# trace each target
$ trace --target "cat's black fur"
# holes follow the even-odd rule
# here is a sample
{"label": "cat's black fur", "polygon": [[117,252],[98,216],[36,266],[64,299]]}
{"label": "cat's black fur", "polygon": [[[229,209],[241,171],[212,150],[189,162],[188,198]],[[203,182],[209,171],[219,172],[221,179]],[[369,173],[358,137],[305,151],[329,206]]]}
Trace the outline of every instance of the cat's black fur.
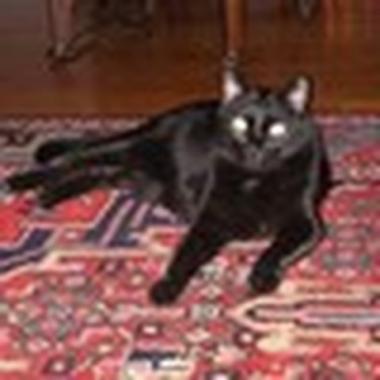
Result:
{"label": "cat's black fur", "polygon": [[42,206],[49,207],[97,187],[121,185],[124,179],[135,181],[151,198],[186,218],[189,224],[189,231],[175,253],[164,276],[151,289],[151,299],[158,304],[167,304],[176,300],[198,269],[215,257],[224,245],[235,240],[249,239],[268,234],[274,238],[272,243],[254,265],[248,279],[249,286],[255,294],[275,290],[287,268],[310,253],[323,236],[323,225],[319,212],[319,207],[330,186],[330,171],[320,132],[308,115],[311,88],[308,80],[300,78],[282,91],[245,90],[232,71],[226,71],[224,84],[225,92],[223,101],[208,101],[188,105],[162,114],[145,122],[139,129],[106,137],[53,140],[42,145],[35,154],[36,163],[31,170],[7,178],[7,186],[13,191],[36,190]]}

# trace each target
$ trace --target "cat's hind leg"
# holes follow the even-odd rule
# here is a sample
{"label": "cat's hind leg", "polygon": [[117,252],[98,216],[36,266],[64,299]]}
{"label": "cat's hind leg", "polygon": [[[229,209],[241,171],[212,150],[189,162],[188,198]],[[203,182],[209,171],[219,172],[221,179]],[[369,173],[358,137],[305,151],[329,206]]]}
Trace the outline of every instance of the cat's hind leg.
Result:
{"label": "cat's hind leg", "polygon": [[64,177],[58,181],[42,188],[38,197],[40,205],[44,208],[48,209],[53,207],[58,204],[81,195],[102,186],[112,186],[122,177],[123,173],[121,170],[113,168],[96,168],[96,170],[92,169],[85,169],[79,172],[73,173],[72,175]]}
{"label": "cat's hind leg", "polygon": [[71,138],[59,138],[50,140],[44,143],[36,149],[34,155],[34,159],[36,163],[42,164],[46,164],[52,161],[57,158],[63,157],[76,151],[83,148],[89,142],[83,137],[73,137]]}
{"label": "cat's hind leg", "polygon": [[47,166],[43,167],[34,169],[33,168],[24,172],[13,174],[6,178],[2,182],[2,187],[7,188],[10,193],[15,192],[22,192],[35,189],[45,185],[51,182],[57,181],[62,175],[62,171],[60,168]]}

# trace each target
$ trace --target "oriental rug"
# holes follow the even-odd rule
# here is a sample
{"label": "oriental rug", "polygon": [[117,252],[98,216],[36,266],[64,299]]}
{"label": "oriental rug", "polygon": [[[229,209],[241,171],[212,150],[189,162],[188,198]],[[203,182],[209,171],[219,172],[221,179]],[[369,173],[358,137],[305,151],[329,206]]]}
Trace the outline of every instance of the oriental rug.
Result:
{"label": "oriental rug", "polygon": [[[328,236],[311,257],[303,261],[291,270],[277,292],[257,298],[247,297],[245,280],[249,267],[268,242],[233,243],[196,277],[179,301],[169,308],[157,308],[147,299],[147,290],[163,270],[186,228],[166,210],[139,203],[130,189],[93,192],[60,205],[52,211],[41,213],[27,196],[8,196],[0,201],[0,380],[309,380],[380,380],[380,118],[372,115],[352,116],[319,116],[319,122],[324,131],[336,178],[344,183],[335,189],[323,206],[323,213],[328,225]],[[33,151],[42,140],[57,134],[95,133],[136,127],[139,122],[121,119],[42,118],[30,119],[15,118],[0,120],[0,177],[27,165]]]}

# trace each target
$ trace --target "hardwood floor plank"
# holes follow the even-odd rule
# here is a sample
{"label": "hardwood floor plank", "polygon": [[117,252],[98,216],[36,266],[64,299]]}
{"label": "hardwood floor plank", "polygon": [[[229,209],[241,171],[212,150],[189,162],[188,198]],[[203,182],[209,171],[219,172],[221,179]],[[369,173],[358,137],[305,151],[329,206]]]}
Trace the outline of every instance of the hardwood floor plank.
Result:
{"label": "hardwood floor plank", "polygon": [[[0,115],[68,115],[75,114],[142,115],[151,114],[180,102],[217,95],[219,91],[219,73],[223,51],[220,12],[218,1],[183,0],[180,7],[176,0],[157,1],[158,8],[152,25],[153,35],[149,37],[142,32],[118,33],[114,30],[90,53],[78,61],[59,71],[49,71],[43,54],[48,44],[43,2],[29,0],[3,0],[0,5]],[[310,74],[316,82],[316,109],[322,112],[380,112],[380,3],[376,0],[324,0],[319,13],[309,22],[301,21],[292,8],[285,0],[269,0],[264,3],[260,0],[250,0],[242,61],[250,81],[277,86],[299,72]]]}

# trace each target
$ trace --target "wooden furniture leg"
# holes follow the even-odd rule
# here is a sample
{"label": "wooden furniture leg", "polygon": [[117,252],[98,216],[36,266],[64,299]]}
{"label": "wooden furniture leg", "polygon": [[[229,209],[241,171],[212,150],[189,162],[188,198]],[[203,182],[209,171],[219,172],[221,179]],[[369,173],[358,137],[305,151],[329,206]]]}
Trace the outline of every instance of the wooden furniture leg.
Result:
{"label": "wooden furniture leg", "polygon": [[59,59],[64,57],[73,35],[73,7],[76,0],[45,0],[47,4],[47,8],[50,39],[50,47],[49,51],[51,56],[55,59]]}
{"label": "wooden furniture leg", "polygon": [[244,15],[243,0],[225,0],[225,58],[229,61],[238,61],[240,56],[243,45],[243,36],[244,28],[243,21]]}
{"label": "wooden furniture leg", "polygon": [[[50,40],[49,56],[53,63],[63,63],[74,60],[90,47],[94,41],[94,38],[102,32],[105,26],[112,23],[117,23],[128,28],[140,26],[151,18],[153,14],[155,6],[155,0],[142,0],[140,10],[132,17],[123,17],[123,11],[120,7],[125,0],[93,0],[95,12],[92,16],[90,14],[84,25],[74,26],[74,7],[79,0],[45,0],[47,11]],[[93,16],[96,14],[101,15],[104,13],[103,17]]]}
{"label": "wooden furniture leg", "polygon": [[295,4],[298,11],[301,17],[307,20],[311,18],[317,9],[317,8],[320,4],[320,0],[295,0]]}

